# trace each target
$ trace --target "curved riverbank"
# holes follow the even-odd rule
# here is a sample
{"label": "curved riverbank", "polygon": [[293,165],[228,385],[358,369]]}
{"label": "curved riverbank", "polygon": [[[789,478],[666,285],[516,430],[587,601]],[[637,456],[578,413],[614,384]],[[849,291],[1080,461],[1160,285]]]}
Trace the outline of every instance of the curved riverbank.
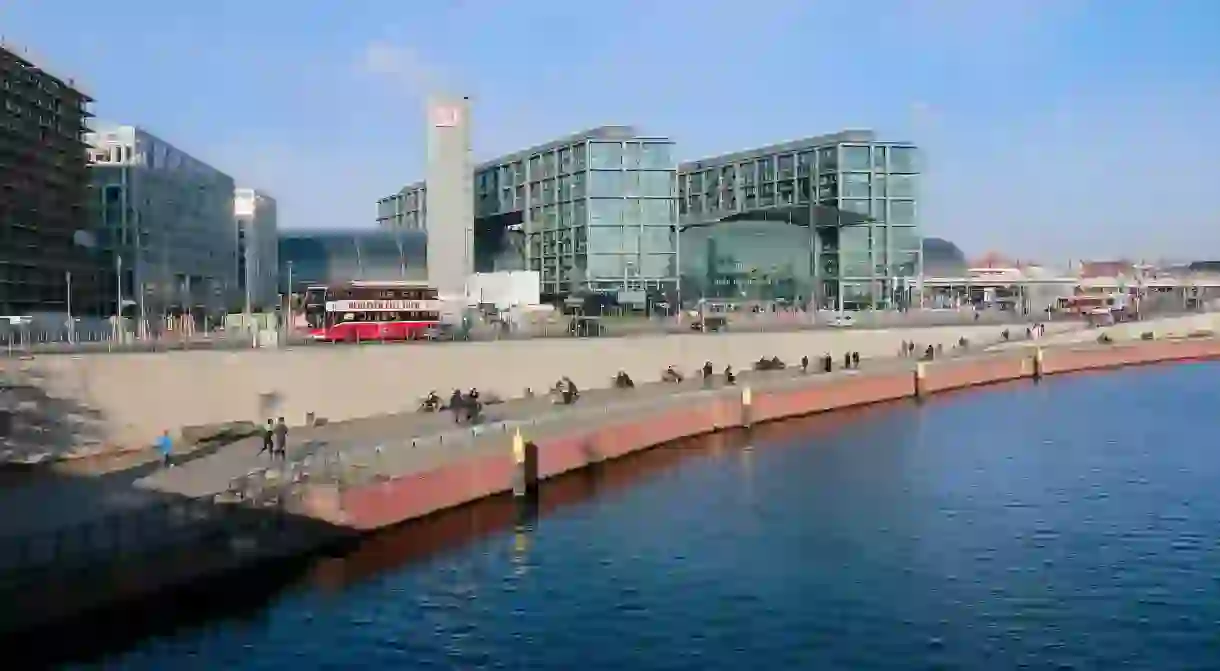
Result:
{"label": "curved riverbank", "polygon": [[623,413],[608,405],[601,417],[559,427],[537,424],[518,428],[528,449],[514,455],[513,436],[507,429],[489,437],[484,449],[470,449],[463,457],[421,472],[395,473],[392,466],[373,466],[375,483],[345,487],[313,487],[305,499],[306,514],[357,531],[375,530],[514,489],[514,482],[531,487],[549,478],[680,439],[787,418],[876,403],[919,397],[993,383],[1038,379],[1042,376],[1143,364],[1220,358],[1220,339],[1187,339],[1077,348],[1036,349],[1031,353],[1004,353],[916,363],[879,371],[847,371],[830,375],[813,374],[773,381],[748,382],[740,386],[694,392],[678,402],[633,407]]}
{"label": "curved riverbank", "polygon": [[[498,423],[465,433],[465,438],[425,444],[413,442],[352,451],[345,456],[346,474],[333,485],[278,476],[282,489],[277,507],[266,511],[239,503],[200,502],[187,511],[171,500],[168,505],[171,536],[160,530],[151,535],[164,542],[148,557],[141,546],[115,546],[125,552],[120,568],[101,572],[107,579],[49,570],[38,584],[25,583],[10,597],[24,604],[19,622],[3,622],[0,629],[18,629],[75,615],[84,610],[154,595],[247,568],[267,560],[308,553],[338,539],[390,527],[524,487],[526,495],[545,480],[685,438],[816,413],[925,396],[994,383],[1037,379],[1041,376],[1142,364],[1220,358],[1220,339],[1191,339],[1012,353],[975,355],[930,362],[894,361],[859,370],[830,373],[743,375],[739,386],[659,392],[640,389],[597,403],[595,396],[533,420]],[[175,480],[191,480],[193,469],[209,467],[201,462],[162,472],[162,493],[172,497]],[[82,532],[87,536],[114,530],[90,526]],[[518,430],[523,450],[513,449]],[[64,542],[55,531],[55,547]]]}

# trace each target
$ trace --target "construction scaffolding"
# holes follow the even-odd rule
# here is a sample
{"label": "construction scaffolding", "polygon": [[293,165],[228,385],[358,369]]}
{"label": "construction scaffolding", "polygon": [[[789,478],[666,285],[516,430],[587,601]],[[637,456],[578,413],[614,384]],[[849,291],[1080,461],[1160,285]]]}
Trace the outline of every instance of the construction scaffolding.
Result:
{"label": "construction scaffolding", "polygon": [[91,98],[71,83],[46,72],[9,45],[0,44],[0,315],[21,315],[46,312],[100,314],[113,282],[107,261],[98,254],[90,213],[89,182],[84,141]]}

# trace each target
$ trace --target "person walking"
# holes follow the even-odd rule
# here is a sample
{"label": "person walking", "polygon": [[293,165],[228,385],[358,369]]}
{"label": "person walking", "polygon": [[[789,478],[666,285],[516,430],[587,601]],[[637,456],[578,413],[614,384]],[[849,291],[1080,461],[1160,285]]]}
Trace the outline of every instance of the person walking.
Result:
{"label": "person walking", "polygon": [[162,458],[162,462],[164,467],[168,468],[173,466],[172,459],[172,440],[169,435],[169,431],[165,430],[156,440],[155,446]]}
{"label": "person walking", "polygon": [[273,457],[275,456],[274,441],[275,428],[273,420],[268,418],[266,424],[262,431],[263,444],[256,456],[260,456],[265,452]]}
{"label": "person walking", "polygon": [[275,446],[272,457],[277,456],[282,459],[286,459],[286,446],[288,431],[284,417],[279,417],[277,422],[274,427]]}

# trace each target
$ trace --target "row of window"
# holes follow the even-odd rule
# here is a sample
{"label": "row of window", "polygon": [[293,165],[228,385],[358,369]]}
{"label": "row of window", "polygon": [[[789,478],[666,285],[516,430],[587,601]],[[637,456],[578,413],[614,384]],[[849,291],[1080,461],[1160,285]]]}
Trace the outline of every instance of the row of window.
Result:
{"label": "row of window", "polygon": [[749,184],[838,171],[871,171],[889,173],[918,173],[918,150],[912,147],[854,145],[844,145],[837,147],[825,147],[799,152],[754,158],[731,164],[682,174],[683,185],[700,192],[708,183]]}
{"label": "row of window", "polygon": [[[863,215],[879,222],[887,222],[897,226],[916,226],[917,208],[915,200],[882,199],[873,200],[844,198],[840,200],[823,201],[820,203],[830,208],[837,207],[848,213]],[[719,204],[700,198],[695,198],[688,201],[680,201],[678,210],[680,215],[696,215],[721,211],[732,211],[749,210],[777,205],[806,205],[808,201],[800,202],[777,200],[769,201],[759,197],[745,199],[741,208],[736,207],[736,200],[722,200]],[[827,210],[829,214],[834,210]]]}
{"label": "row of window", "polygon": [[[832,173],[819,176],[816,181],[820,193],[828,189],[833,191],[842,190],[850,197],[867,197],[871,194],[878,196],[915,197],[918,187],[918,174],[899,174],[848,172],[844,173]],[[787,178],[777,181],[769,181],[758,183],[726,182],[705,182],[701,190],[687,180],[679,180],[678,196],[684,198],[690,198],[702,195],[713,198],[729,195],[754,193],[763,194],[795,193],[806,196],[812,193],[814,181],[810,178]]]}
{"label": "row of window", "polygon": [[[837,188],[820,188],[817,198],[796,194],[790,190],[778,190],[774,193],[755,194],[752,189],[743,193],[742,198],[738,198],[737,194],[721,194],[719,199],[711,196],[695,195],[682,199],[678,211],[684,215],[698,215],[705,212],[738,212],[779,206],[800,205],[810,205],[810,200],[826,205],[828,200],[832,204],[838,197]],[[868,200],[854,199],[850,205],[850,211],[869,213],[881,220],[885,220],[885,200],[876,200],[873,206],[866,206]],[[862,193],[855,189],[853,193]],[[878,199],[884,196],[876,195]]]}
{"label": "row of window", "polygon": [[735,264],[721,264],[711,267],[697,259],[689,260],[685,256],[682,261],[682,275],[753,283],[806,282],[818,277],[909,277],[917,275],[918,261],[918,252],[903,252],[893,254],[888,260],[883,256],[826,257],[815,260],[809,257],[781,265],[751,266],[738,260]]}
{"label": "row of window", "polygon": [[598,170],[648,170],[673,171],[672,143],[631,141],[620,142],[590,141],[534,155],[527,160],[521,160],[487,169],[475,174],[475,188],[477,193],[485,193],[527,184],[534,181],[582,171],[587,168]]}
{"label": "row of window", "polygon": [[575,281],[582,282],[590,279],[637,280],[675,277],[677,269],[677,257],[673,254],[589,254],[562,261],[562,265],[550,265],[542,263],[541,259],[534,260],[533,269],[541,273],[546,280],[565,282]]}
{"label": "row of window", "polygon": [[503,189],[499,194],[491,193],[480,196],[476,206],[476,216],[489,216],[504,212],[520,211],[530,205],[546,205],[583,199],[587,197],[630,198],[652,198],[667,199],[672,197],[673,173],[660,171],[589,171],[531,184],[528,190],[523,186]]}
{"label": "row of window", "polygon": [[533,231],[585,225],[585,223],[614,225],[621,224],[672,225],[675,220],[675,208],[672,200],[658,199],[593,198],[554,205],[530,208],[528,214]]}

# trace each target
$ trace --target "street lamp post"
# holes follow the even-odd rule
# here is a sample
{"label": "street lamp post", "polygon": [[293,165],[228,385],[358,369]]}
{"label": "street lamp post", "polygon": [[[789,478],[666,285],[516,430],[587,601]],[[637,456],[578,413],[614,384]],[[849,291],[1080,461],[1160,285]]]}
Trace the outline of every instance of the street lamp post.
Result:
{"label": "street lamp post", "polygon": [[73,316],[72,295],[72,272],[65,272],[66,290],[66,305],[68,320],[68,340],[70,344],[74,341],[75,321]]}
{"label": "street lamp post", "polygon": [[121,253],[116,253],[116,262],[115,266],[116,282],[115,330],[116,336],[121,332],[123,295],[122,282],[122,257]]}

